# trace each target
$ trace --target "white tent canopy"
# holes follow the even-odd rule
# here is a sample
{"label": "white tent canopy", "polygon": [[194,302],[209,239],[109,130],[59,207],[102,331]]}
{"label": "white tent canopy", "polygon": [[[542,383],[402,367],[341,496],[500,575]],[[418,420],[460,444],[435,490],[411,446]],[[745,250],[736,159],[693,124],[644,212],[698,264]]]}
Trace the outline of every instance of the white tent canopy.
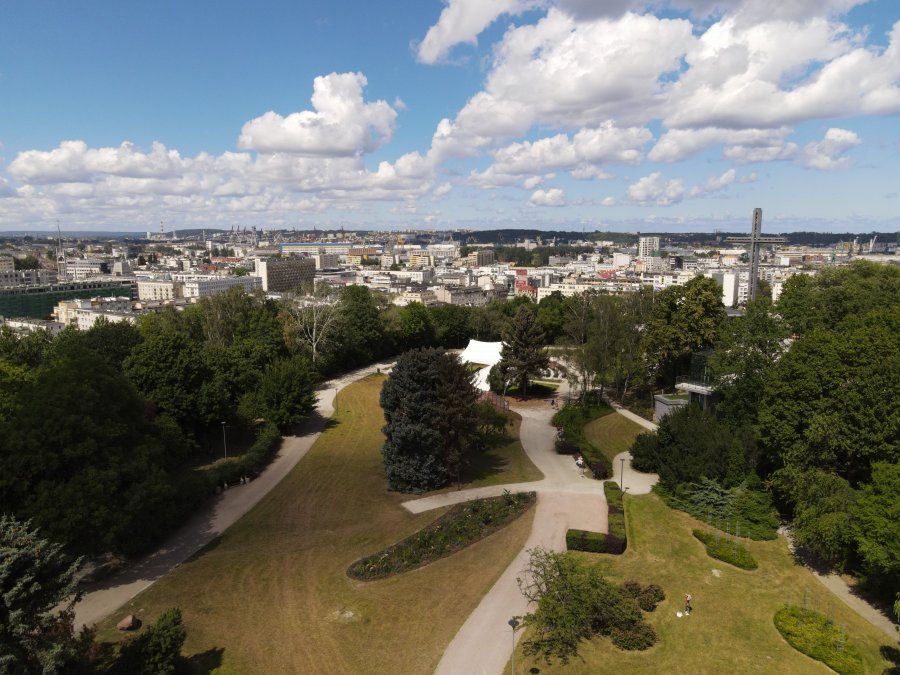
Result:
{"label": "white tent canopy", "polygon": [[470,340],[467,346],[461,355],[460,360],[464,363],[471,363],[489,366],[493,366],[500,362],[503,345],[503,342],[484,342],[476,340]]}
{"label": "white tent canopy", "polygon": [[503,345],[502,342],[485,342],[474,340],[470,340],[466,348],[461,355],[460,359],[462,363],[472,363],[487,366],[477,371],[474,381],[476,387],[482,391],[489,391],[489,387],[487,381],[488,375],[492,367],[501,361]]}

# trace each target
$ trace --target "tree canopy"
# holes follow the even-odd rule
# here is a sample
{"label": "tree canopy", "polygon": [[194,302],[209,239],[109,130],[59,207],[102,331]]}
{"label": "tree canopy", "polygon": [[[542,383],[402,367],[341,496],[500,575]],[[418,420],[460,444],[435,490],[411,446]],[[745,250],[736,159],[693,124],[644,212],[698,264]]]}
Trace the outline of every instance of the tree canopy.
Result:
{"label": "tree canopy", "polygon": [[439,349],[427,348],[408,351],[399,358],[383,387],[380,399],[386,421],[383,431],[386,438],[382,451],[385,471],[391,489],[407,492],[428,490],[444,486],[454,478],[458,478],[469,457],[480,449],[477,444],[478,420],[476,406],[478,394],[472,382],[472,375],[456,357]]}

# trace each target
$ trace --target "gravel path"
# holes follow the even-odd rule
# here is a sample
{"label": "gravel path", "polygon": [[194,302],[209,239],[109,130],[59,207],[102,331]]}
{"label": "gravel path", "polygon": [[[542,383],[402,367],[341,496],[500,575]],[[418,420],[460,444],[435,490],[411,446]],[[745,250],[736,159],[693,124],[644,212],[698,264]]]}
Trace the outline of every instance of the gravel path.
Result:
{"label": "gravel path", "polygon": [[145,589],[222,533],[255,505],[276,486],[310,449],[334,411],[333,405],[336,392],[353,382],[379,369],[383,371],[390,368],[390,363],[379,363],[324,383],[319,389],[316,409],[300,435],[285,437],[276,456],[255,480],[246,485],[233,487],[214,498],[167,539],[157,551],[137,561],[111,577],[88,587],[84,596],[75,608],[75,626],[92,625],[114,612],[140,592]]}

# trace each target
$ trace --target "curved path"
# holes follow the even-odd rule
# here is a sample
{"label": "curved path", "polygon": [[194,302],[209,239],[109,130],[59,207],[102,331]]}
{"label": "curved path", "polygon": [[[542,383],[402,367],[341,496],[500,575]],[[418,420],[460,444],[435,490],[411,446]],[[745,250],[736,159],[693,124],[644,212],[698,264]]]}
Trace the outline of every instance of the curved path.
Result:
{"label": "curved path", "polygon": [[[554,411],[545,400],[511,407],[522,416],[520,436],[524,451],[545,476],[541,481],[478,488],[441,494],[405,502],[404,507],[416,513],[482,497],[500,495],[505,489],[511,492],[534,491],[538,493],[532,530],[524,547],[468,618],[446,649],[436,670],[437,674],[500,674],[509,660],[512,639],[508,622],[511,617],[525,614],[528,610],[527,602],[518,589],[517,580],[528,561],[528,550],[539,546],[549,550],[564,551],[566,530],[572,528],[604,532],[607,528],[607,511],[602,482],[583,477],[571,457],[555,454],[555,429],[550,422]],[[648,478],[636,483],[630,492],[637,494],[648,491],[654,481]]]}
{"label": "curved path", "polygon": [[112,613],[222,533],[254,506],[287,475],[309,450],[334,412],[333,403],[337,392],[349,384],[379,370],[384,371],[390,368],[391,362],[375,364],[323,383],[319,389],[316,409],[299,435],[284,437],[278,453],[254,481],[242,486],[236,486],[211,499],[208,504],[192,515],[187,522],[168,538],[158,550],[108,578],[89,586],[82,599],[75,607],[75,626],[92,625]]}

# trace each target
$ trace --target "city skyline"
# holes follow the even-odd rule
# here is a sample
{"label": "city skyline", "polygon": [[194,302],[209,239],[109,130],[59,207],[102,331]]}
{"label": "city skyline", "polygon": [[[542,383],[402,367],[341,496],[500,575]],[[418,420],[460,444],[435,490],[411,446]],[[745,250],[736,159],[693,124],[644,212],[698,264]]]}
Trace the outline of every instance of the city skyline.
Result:
{"label": "city skyline", "polygon": [[803,230],[859,232],[900,228],[897,177],[900,173],[900,7],[890,0],[797,0],[691,0],[590,2],[583,0],[451,0],[377,5],[355,2],[271,3],[251,14],[236,3],[159,4],[132,8],[105,1],[83,6],[13,2],[0,32],[0,230],[55,230],[57,218],[65,230],[147,231],[164,221],[169,229],[242,226],[319,228],[531,228],[560,230],[661,231],[746,230],[754,207],[763,207],[767,232]]}

